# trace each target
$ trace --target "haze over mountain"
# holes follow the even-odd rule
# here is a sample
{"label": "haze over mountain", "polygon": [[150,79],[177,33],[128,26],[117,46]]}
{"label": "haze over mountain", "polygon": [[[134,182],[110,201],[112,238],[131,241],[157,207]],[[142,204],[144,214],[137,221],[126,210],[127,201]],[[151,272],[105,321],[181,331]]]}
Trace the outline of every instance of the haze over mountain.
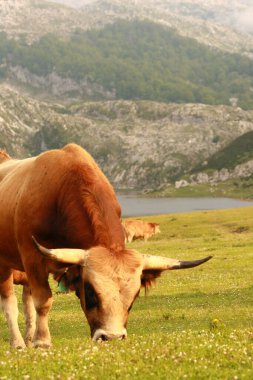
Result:
{"label": "haze over mountain", "polygon": [[66,5],[70,7],[76,8],[80,8],[88,4],[94,3],[98,0],[47,0],[50,2],[58,3]]}
{"label": "haze over mountain", "polygon": [[[169,12],[182,17],[190,17],[206,21],[213,22],[214,24],[228,26],[242,32],[253,34],[253,25],[252,21],[253,17],[253,0],[235,0],[231,1],[225,0],[187,0],[189,1],[181,0],[174,1],[172,0],[164,0],[160,1],[154,0],[134,0],[132,2],[136,7],[153,9],[154,13],[159,10],[167,13]],[[95,7],[99,7],[104,2],[100,0],[51,0],[51,2],[61,3],[74,8],[85,8],[87,5]],[[111,4],[111,7],[119,5],[123,1],[116,0],[107,1],[107,4]]]}
{"label": "haze over mountain", "polygon": [[[253,33],[253,25],[252,21],[253,17],[253,0],[234,0],[230,1],[226,0],[196,0],[198,1],[190,0],[187,1],[183,0],[172,1],[174,0],[165,0],[161,1],[153,0],[135,0],[134,3],[137,6],[148,6],[156,9],[158,8],[171,11],[183,16],[197,17],[206,20],[212,21],[218,24],[224,25],[228,25],[246,33]],[[67,6],[75,8],[81,8],[90,5],[95,6],[101,4],[101,0],[48,0],[48,1],[67,5]],[[115,2],[111,1],[110,4],[119,3],[119,1]]]}

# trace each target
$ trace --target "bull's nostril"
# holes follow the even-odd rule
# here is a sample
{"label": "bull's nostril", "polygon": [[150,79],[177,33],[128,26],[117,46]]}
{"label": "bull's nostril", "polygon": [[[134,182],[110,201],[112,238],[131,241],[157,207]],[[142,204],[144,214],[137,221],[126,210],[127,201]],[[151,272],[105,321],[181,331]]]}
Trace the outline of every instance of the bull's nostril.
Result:
{"label": "bull's nostril", "polygon": [[100,329],[95,332],[92,339],[94,340],[92,341],[108,341],[116,339],[118,340],[122,340],[127,338],[127,333],[123,331],[122,332],[121,334],[117,333],[110,332]]}
{"label": "bull's nostril", "polygon": [[109,337],[107,335],[103,334],[100,336],[100,339],[103,341],[108,341],[109,339]]}

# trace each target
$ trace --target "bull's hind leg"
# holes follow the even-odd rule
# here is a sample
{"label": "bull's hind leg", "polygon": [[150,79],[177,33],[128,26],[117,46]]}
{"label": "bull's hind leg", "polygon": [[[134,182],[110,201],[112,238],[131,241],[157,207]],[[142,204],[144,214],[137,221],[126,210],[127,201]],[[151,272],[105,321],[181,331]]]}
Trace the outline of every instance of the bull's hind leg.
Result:
{"label": "bull's hind leg", "polygon": [[23,288],[22,298],[23,302],[23,309],[25,320],[26,325],[25,342],[28,347],[32,345],[32,343],[35,331],[36,319],[36,312],[33,301],[30,288],[26,285],[24,285]]}
{"label": "bull's hind leg", "polygon": [[18,324],[18,308],[17,299],[14,292],[13,280],[12,271],[8,268],[1,267],[0,272],[0,289],[1,301],[4,314],[8,324],[10,336],[10,343],[11,347],[21,349],[26,347],[25,343],[20,332]]}
{"label": "bull's hind leg", "polygon": [[134,233],[133,232],[129,232],[127,238],[127,242],[131,243],[132,242],[134,237]]}

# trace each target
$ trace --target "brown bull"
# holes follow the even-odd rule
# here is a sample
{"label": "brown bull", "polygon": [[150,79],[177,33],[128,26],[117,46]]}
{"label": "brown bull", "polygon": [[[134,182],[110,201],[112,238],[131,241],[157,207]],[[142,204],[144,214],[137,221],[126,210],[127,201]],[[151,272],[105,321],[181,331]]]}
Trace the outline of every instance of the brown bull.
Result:
{"label": "brown bull", "polygon": [[45,152],[37,157],[20,160],[6,159],[0,166],[0,174],[4,173],[0,180],[0,291],[3,309],[8,320],[12,347],[25,347],[24,341],[19,331],[17,321],[17,304],[13,289],[13,277],[21,272],[26,273],[37,315],[33,344],[37,347],[50,346],[51,340],[48,324],[48,313],[52,305],[52,295],[48,281],[49,273],[57,274],[65,271],[65,280],[76,293],[89,323],[93,340],[123,339],[127,336],[126,327],[129,311],[142,286],[146,286],[164,270],[192,267],[201,264],[210,258],[187,262],[155,256],[145,255],[125,248],[123,231],[121,223],[121,211],[114,192],[110,184],[89,154],[77,145],[69,144],[62,149]]}
{"label": "brown bull", "polygon": [[122,223],[125,233],[125,238],[126,242],[132,242],[132,240],[137,239],[144,239],[144,241],[146,241],[152,236],[158,233],[160,233],[160,228],[158,223],[144,221],[139,219],[135,219],[137,220],[124,220]]}

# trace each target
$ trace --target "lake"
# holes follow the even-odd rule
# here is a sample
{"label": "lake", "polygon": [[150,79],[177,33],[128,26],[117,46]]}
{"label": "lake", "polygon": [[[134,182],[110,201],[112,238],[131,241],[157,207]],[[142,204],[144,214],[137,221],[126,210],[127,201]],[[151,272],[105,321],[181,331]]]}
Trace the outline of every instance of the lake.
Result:
{"label": "lake", "polygon": [[122,214],[124,217],[135,216],[154,215],[175,213],[196,211],[199,210],[214,210],[232,208],[238,208],[242,207],[253,206],[253,201],[246,201],[227,198],[148,198],[135,195],[122,195],[116,194],[122,209]]}

